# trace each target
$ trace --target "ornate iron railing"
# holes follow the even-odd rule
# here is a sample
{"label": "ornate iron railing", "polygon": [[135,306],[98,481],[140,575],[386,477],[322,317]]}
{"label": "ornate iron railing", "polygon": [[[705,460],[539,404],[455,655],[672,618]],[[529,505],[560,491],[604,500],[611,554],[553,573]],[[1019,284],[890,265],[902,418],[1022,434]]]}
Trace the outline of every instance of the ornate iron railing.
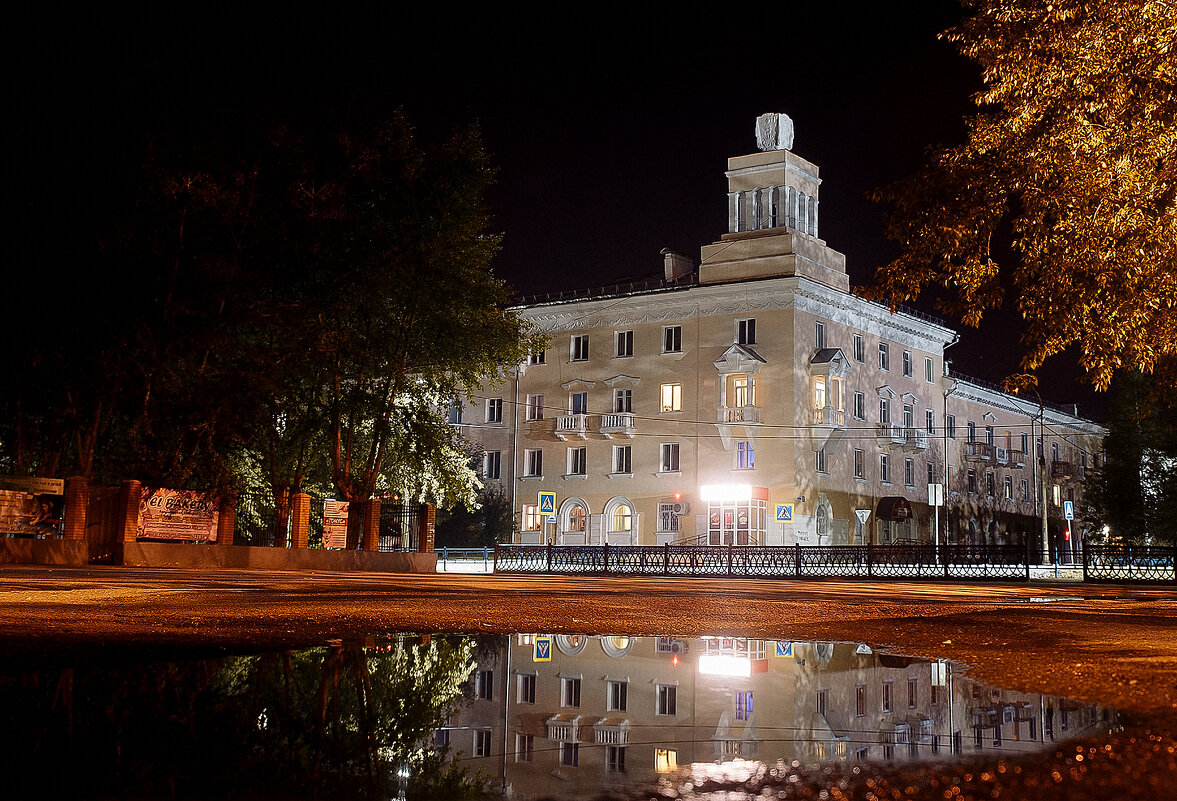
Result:
{"label": "ornate iron railing", "polygon": [[1085,581],[1177,582],[1177,548],[1169,546],[1122,546],[1088,545],[1083,548],[1083,576]]}
{"label": "ornate iron railing", "polygon": [[976,579],[1025,581],[1030,577],[1026,550],[1019,546],[965,546],[899,545],[837,546],[718,546],[694,545],[632,546],[566,546],[499,544],[495,551],[494,572],[511,573],[655,576],[704,576],[784,578]]}

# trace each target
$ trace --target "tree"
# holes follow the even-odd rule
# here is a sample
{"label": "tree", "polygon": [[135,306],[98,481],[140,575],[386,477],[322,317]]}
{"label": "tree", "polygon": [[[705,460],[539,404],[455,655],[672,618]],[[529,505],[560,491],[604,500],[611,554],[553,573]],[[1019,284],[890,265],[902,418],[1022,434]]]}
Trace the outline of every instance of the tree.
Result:
{"label": "tree", "polygon": [[[933,151],[918,175],[874,193],[875,200],[889,204],[888,235],[902,246],[902,255],[878,270],[875,296],[897,303],[912,300],[931,286],[950,290],[940,308],[976,326],[986,310],[999,307],[1009,285],[1024,323],[1022,370],[1011,385],[1033,385],[1032,372],[1048,358],[1074,345],[1088,379],[1105,390],[1118,370],[1173,370],[1177,355],[1177,125],[1177,5],[1159,0],[1090,3],[1083,0],[967,0],[975,15],[943,36],[981,66],[986,88],[975,97],[981,111],[971,119],[966,143]],[[994,248],[1007,238],[1017,258],[1012,266],[997,263]]]}
{"label": "tree", "polygon": [[1102,465],[1089,476],[1084,487],[1082,517],[1096,528],[1095,536],[1106,526],[1110,537],[1121,542],[1159,541],[1177,544],[1177,403],[1157,394],[1153,378],[1134,372],[1116,377],[1112,415],[1104,445],[1105,451]]}

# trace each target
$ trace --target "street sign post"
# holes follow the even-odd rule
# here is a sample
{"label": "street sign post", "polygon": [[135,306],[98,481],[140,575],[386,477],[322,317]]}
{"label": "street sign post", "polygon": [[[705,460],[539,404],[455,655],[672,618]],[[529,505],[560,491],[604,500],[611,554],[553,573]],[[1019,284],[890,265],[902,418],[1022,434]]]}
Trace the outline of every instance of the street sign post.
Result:
{"label": "street sign post", "polygon": [[1069,500],[1065,500],[1063,503],[1064,514],[1064,518],[1069,521],[1074,520],[1074,508],[1073,501]]}
{"label": "street sign post", "polygon": [[776,522],[792,522],[793,518],[794,504],[776,504],[776,514],[775,516]]}

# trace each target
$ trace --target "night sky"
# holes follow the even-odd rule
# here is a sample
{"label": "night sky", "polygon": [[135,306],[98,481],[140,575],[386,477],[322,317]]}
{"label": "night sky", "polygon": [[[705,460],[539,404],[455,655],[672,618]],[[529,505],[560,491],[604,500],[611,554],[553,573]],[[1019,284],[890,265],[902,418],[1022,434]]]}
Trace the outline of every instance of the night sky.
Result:
{"label": "night sky", "polygon": [[[869,284],[875,266],[895,255],[883,234],[883,210],[865,198],[870,190],[914,171],[928,145],[960,141],[972,94],[981,87],[978,70],[935,36],[962,16],[958,4],[945,0],[880,4],[750,4],[703,12],[548,8],[529,13],[432,5],[416,11],[358,9],[245,11],[227,6],[214,12],[147,5],[46,18],[29,27],[7,54],[16,107],[12,166],[21,199],[14,257],[27,273],[67,275],[82,262],[87,242],[135,161],[145,134],[250,124],[262,105],[310,125],[330,125],[340,118],[363,119],[402,106],[423,137],[439,138],[456,125],[477,120],[500,175],[490,205],[505,243],[495,271],[524,295],[604,284],[660,271],[664,246],[692,255],[726,231],[726,157],[755,151],[754,120],[761,112],[787,112],[797,128],[793,150],[822,169],[821,234],[831,247],[846,253],[852,285]],[[959,371],[996,381],[1016,368],[1014,319],[1006,312],[980,332],[967,330],[950,355]],[[1059,401],[1080,400],[1084,412],[1097,416],[1104,403],[1070,380],[1076,369],[1063,362],[1043,373],[1043,396]]]}

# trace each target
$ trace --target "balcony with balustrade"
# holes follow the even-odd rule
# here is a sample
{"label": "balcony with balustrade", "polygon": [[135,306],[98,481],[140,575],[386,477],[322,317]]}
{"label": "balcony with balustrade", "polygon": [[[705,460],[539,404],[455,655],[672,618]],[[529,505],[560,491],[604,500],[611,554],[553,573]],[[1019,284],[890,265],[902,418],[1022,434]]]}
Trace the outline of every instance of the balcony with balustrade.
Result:
{"label": "balcony with balustrade", "polygon": [[815,450],[826,449],[831,452],[835,450],[845,436],[847,431],[845,416],[845,411],[826,404],[826,406],[812,409],[812,430]]}
{"label": "balcony with balustrade", "polygon": [[730,424],[745,425],[752,424],[759,425],[761,410],[758,406],[739,406],[733,407],[719,406],[717,412],[717,424]]}
{"label": "balcony with balustrade", "polygon": [[965,460],[971,462],[989,462],[993,460],[994,454],[994,446],[981,442],[965,442]]}
{"label": "balcony with balustrade", "polygon": [[1023,450],[1008,450],[1009,465],[1014,468],[1024,468],[1026,465],[1026,455]]}
{"label": "balcony with balustrade", "polygon": [[928,449],[929,438],[926,430],[915,427],[906,427],[904,430],[904,449],[911,451],[919,451]]}
{"label": "balcony with balustrade", "polygon": [[633,413],[623,412],[625,413],[612,413],[601,415],[599,430],[601,434],[610,439],[622,436],[633,439],[637,433]]}
{"label": "balcony with balustrade", "polygon": [[877,438],[880,445],[884,447],[895,446],[902,446],[906,445],[907,440],[904,426],[898,423],[879,423],[877,427]]}
{"label": "balcony with balustrade", "polygon": [[587,439],[587,414],[569,414],[556,417],[555,436],[561,440],[567,440],[576,438]]}
{"label": "balcony with balustrade", "polygon": [[1051,479],[1071,479],[1075,477],[1075,472],[1073,463],[1068,461],[1053,460],[1051,463]]}

